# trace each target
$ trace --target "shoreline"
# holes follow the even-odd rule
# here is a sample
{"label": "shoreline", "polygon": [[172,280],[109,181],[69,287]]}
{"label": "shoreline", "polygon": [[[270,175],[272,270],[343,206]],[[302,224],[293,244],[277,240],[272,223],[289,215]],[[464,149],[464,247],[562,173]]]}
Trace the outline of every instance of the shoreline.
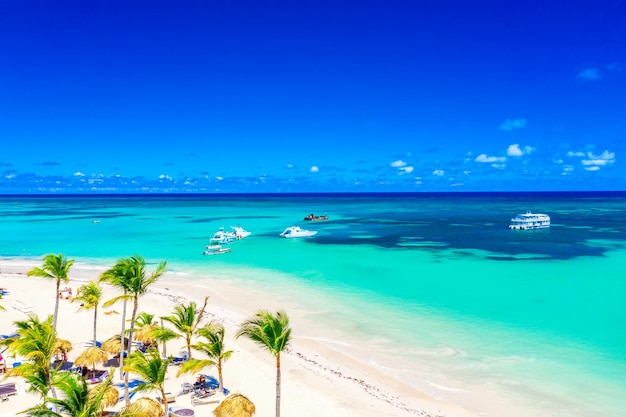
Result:
{"label": "shoreline", "polygon": [[[282,401],[281,414],[285,416],[317,416],[322,409],[327,416],[379,416],[470,417],[479,415],[448,401],[435,399],[381,372],[368,364],[350,357],[317,341],[298,334],[299,317],[286,309],[294,332],[290,349],[281,355],[282,375]],[[274,310],[281,308],[280,301],[265,294],[253,293],[235,284],[224,282],[217,284],[211,279],[207,282],[184,281],[184,270],[173,273],[166,273],[140,301],[140,310],[159,315],[169,315],[176,303],[191,300],[200,302],[204,295],[209,295],[206,321],[215,320],[226,326],[227,348],[234,351],[232,358],[224,364],[225,384],[232,392],[240,392],[256,403],[258,415],[273,415],[275,396],[274,388],[275,372],[273,358],[250,341],[233,338],[239,323],[260,308]],[[7,323],[12,323],[16,314],[23,319],[24,315],[10,308],[11,302],[29,291],[28,281],[22,280],[29,269],[42,263],[37,260],[11,258],[0,260],[0,286],[9,288],[11,293],[2,300],[7,311],[0,314],[11,316]],[[51,297],[55,281],[28,277],[36,282],[40,290],[29,298],[42,319],[46,305],[50,313],[54,306]],[[76,262],[70,271],[71,282],[67,285],[75,288],[98,276],[106,268],[99,265]],[[68,338],[63,324],[76,306],[61,301],[59,313],[59,336],[70,340],[76,344],[81,337],[79,332],[91,328],[82,326]],[[101,313],[98,317],[99,339],[107,338],[101,328],[116,330],[115,315],[107,316]],[[181,379],[172,375],[168,387],[173,392],[178,388]],[[93,319],[92,311],[78,314],[87,324]],[[71,360],[81,352],[78,346],[69,355]],[[0,404],[0,414],[6,411],[7,402]],[[108,299],[109,288],[105,293],[104,300]],[[19,403],[12,398],[10,404]],[[8,332],[3,327],[0,332]],[[16,408],[11,411],[22,411]]]}

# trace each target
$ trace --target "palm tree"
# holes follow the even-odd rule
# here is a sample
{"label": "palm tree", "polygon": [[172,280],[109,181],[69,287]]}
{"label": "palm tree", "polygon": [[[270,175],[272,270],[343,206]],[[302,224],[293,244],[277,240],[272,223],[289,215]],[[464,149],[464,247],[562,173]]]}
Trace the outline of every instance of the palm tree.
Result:
{"label": "palm tree", "polygon": [[239,331],[236,337],[245,336],[265,349],[276,358],[276,365],[277,369],[276,378],[276,417],[280,417],[280,387],[281,381],[280,358],[281,352],[287,348],[290,342],[291,330],[288,317],[284,311],[278,311],[275,315],[268,311],[264,310],[259,310],[254,317],[243,322]]}
{"label": "palm tree", "polygon": [[[166,269],[166,262],[162,262],[158,265],[156,270],[152,275],[148,275],[145,269],[146,263],[144,258],[136,255],[119,260],[113,268],[103,273],[100,279],[109,283],[123,290],[124,294],[106,302],[103,306],[109,306],[121,300],[132,300],[133,304],[133,309],[130,323],[129,340],[132,341],[134,328],[138,307],[139,298],[146,293],[150,285],[157,281],[163,274]],[[130,405],[130,400],[128,396],[128,372],[124,377],[126,405]],[[123,362],[123,352],[120,353],[120,368],[122,368]],[[129,343],[127,355],[130,356],[131,345]],[[124,338],[124,325],[123,323],[121,337]]]}
{"label": "palm tree", "polygon": [[96,345],[97,341],[96,332],[97,334],[97,322],[98,306],[102,297],[103,291],[101,286],[96,281],[90,281],[90,282],[79,287],[77,296],[72,299],[71,302],[82,302],[78,310],[87,310],[94,309],[93,337],[93,344]]}
{"label": "palm tree", "polygon": [[[106,282],[123,291],[123,297],[117,297],[104,303],[103,306],[106,307],[115,303],[120,300],[123,300],[122,318],[120,340],[123,340],[125,334],[125,330],[127,303],[128,299],[126,286],[127,284],[126,269],[121,259],[114,267],[102,273],[99,279],[102,282]],[[120,351],[120,361],[119,363],[120,379],[123,375],[123,360],[125,347],[121,344]],[[125,395],[128,402],[127,393],[127,388]]]}
{"label": "palm tree", "polygon": [[56,342],[56,330],[53,325],[53,316],[51,315],[44,321],[40,321],[37,316],[31,315],[27,320],[14,322],[18,336],[6,339],[4,343],[11,354],[28,359],[18,367],[13,368],[7,371],[8,376],[16,375],[24,378],[29,384],[29,392],[37,392],[44,400],[50,391],[53,397],[57,397],[52,383],[57,370],[50,366],[53,360]]}
{"label": "palm tree", "polygon": [[68,273],[74,262],[74,260],[68,259],[63,256],[63,254],[49,254],[44,256],[43,260],[44,260],[42,267],[35,267],[29,271],[28,270],[27,276],[32,276],[52,279],[56,280],[55,305],[53,325],[56,329],[59,303],[59,291],[61,282],[67,283],[69,280]]}
{"label": "palm tree", "polygon": [[74,417],[98,417],[102,415],[104,407],[113,405],[117,402],[119,394],[112,383],[113,372],[110,374],[106,380],[90,389],[84,378],[78,374],[72,373],[59,373],[55,379],[54,384],[63,394],[60,399],[52,398],[46,398],[46,402],[56,405],[59,412],[53,413],[47,408],[46,403],[40,404],[23,412],[33,416],[48,416],[52,415],[56,416],[67,415]]}
{"label": "palm tree", "polygon": [[202,342],[192,345],[192,349],[205,353],[209,358],[208,360],[192,359],[185,361],[182,365],[178,375],[179,376],[185,373],[196,373],[206,367],[216,366],[218,372],[219,388],[223,393],[225,391],[223,381],[223,364],[232,354],[232,350],[226,351],[224,347],[224,327],[219,324],[208,323],[208,325],[197,330],[196,334],[208,341]]}
{"label": "palm tree", "polygon": [[131,354],[127,360],[124,370],[138,375],[146,383],[136,386],[133,392],[148,391],[159,391],[162,400],[164,413],[167,413],[168,407],[166,394],[164,385],[168,366],[172,359],[163,359],[160,355],[158,351],[154,349],[150,349],[146,354],[136,351]]}
{"label": "palm tree", "polygon": [[[208,296],[205,296],[203,307],[199,310],[196,309],[196,303],[192,301],[186,305],[177,305],[174,310],[174,313],[170,316],[163,317],[164,320],[172,324],[176,330],[171,336],[177,337],[184,337],[187,349],[188,358],[191,358],[191,343],[193,335],[198,327],[203,316],[208,302]],[[167,328],[157,333],[162,337],[167,336]]]}
{"label": "palm tree", "polygon": [[135,339],[141,342],[146,346],[154,347],[153,346],[156,338],[153,331],[160,327],[158,323],[154,320],[155,316],[156,315],[145,312],[141,312],[143,313],[138,314],[137,318],[135,322],[136,332],[134,336]]}

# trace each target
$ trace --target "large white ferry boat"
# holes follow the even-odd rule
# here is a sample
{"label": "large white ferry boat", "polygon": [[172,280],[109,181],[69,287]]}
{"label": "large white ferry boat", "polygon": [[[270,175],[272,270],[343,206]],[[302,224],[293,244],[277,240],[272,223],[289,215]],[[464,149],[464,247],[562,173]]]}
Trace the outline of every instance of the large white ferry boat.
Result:
{"label": "large white ferry boat", "polygon": [[526,212],[528,213],[523,214],[519,214],[511,219],[511,224],[509,225],[509,229],[518,230],[524,230],[544,228],[550,228],[550,217],[545,214]]}

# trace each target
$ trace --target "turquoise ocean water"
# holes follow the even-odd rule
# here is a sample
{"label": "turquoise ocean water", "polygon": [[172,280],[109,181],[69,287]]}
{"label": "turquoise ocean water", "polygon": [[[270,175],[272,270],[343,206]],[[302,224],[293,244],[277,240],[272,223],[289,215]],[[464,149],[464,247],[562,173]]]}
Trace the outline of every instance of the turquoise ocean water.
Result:
{"label": "turquoise ocean water", "polygon": [[[0,196],[0,257],[39,259],[46,253],[61,252],[83,262],[110,265],[118,258],[138,253],[153,262],[167,259],[170,270],[191,273],[186,279],[201,280],[203,274],[229,277],[250,288],[265,288],[300,305],[310,322],[309,335],[330,346],[349,345],[345,352],[435,397],[454,400],[469,408],[493,415],[485,399],[495,392],[498,401],[537,416],[622,416],[626,408],[626,193],[457,194],[130,196]],[[254,235],[231,245],[232,253],[218,256],[202,256],[203,249],[217,228],[241,225]],[[529,210],[550,214],[553,226],[548,230],[512,231],[507,228],[510,217]],[[314,238],[300,240],[280,239],[277,234],[292,224],[319,231]],[[302,218],[309,213],[330,215],[327,222],[307,223]]]}

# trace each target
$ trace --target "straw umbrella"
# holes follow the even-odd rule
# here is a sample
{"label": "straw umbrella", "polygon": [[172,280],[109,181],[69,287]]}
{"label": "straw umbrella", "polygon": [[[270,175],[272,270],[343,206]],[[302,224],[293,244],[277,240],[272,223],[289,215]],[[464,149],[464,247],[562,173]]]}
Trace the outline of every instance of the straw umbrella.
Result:
{"label": "straw umbrella", "polygon": [[254,414],[256,410],[255,406],[248,398],[243,395],[238,393],[234,393],[226,397],[213,411],[214,417],[250,417]]}
{"label": "straw umbrella", "polygon": [[[111,354],[119,354],[121,347],[121,336],[118,334],[111,337],[102,343],[101,349]],[[124,350],[127,350],[129,342],[129,339],[125,337],[124,340]]]}
{"label": "straw umbrella", "polygon": [[160,403],[153,399],[144,397],[138,399],[128,407],[122,410],[119,416],[146,417],[161,417],[163,414],[163,409]]}
{"label": "straw umbrella", "polygon": [[75,366],[83,366],[90,367],[95,370],[95,364],[105,364],[108,360],[108,353],[100,348],[96,347],[89,347],[77,357],[74,363]]}
{"label": "straw umbrella", "polygon": [[65,339],[57,338],[54,345],[52,354],[53,353],[58,359],[59,354],[60,355],[64,356],[73,349],[73,346],[71,342]]}

